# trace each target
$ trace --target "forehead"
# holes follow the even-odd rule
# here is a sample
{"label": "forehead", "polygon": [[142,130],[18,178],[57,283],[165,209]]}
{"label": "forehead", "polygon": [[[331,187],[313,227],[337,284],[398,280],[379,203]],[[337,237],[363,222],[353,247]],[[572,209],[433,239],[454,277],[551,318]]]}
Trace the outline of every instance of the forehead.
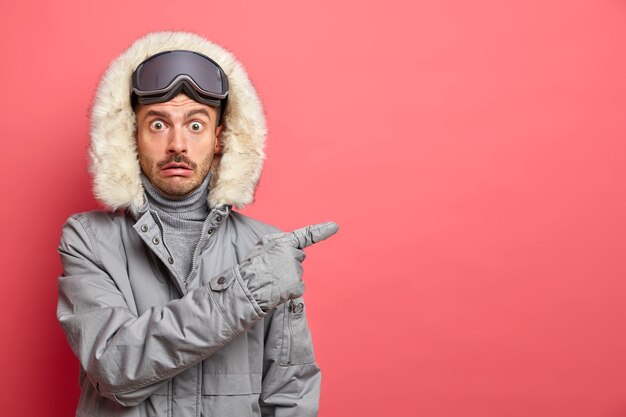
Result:
{"label": "forehead", "polygon": [[[187,112],[194,110],[199,110],[204,109],[208,114],[210,119],[215,120],[217,113],[217,109],[202,103],[197,102],[182,93],[171,100],[166,102],[146,105],[139,104],[136,110],[136,114],[138,118],[144,117],[150,113],[164,113],[174,117],[184,117]],[[197,114],[203,114],[201,113],[193,112]]]}

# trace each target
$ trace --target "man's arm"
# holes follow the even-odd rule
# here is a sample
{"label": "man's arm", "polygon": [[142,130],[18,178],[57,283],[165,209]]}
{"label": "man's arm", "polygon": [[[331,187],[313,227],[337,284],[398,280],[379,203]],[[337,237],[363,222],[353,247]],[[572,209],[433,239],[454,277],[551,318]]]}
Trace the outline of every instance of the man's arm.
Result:
{"label": "man's arm", "polygon": [[[158,389],[162,383],[209,356],[249,328],[267,314],[261,310],[246,287],[236,266],[211,279],[210,284],[191,291],[182,298],[170,302],[163,306],[155,306],[138,315],[132,311],[114,280],[104,268],[94,239],[79,220],[71,217],[64,226],[59,251],[63,265],[63,273],[58,282],[59,294],[57,316],[71,347],[89,378],[99,393],[125,406],[137,405]],[[217,281],[222,275],[225,280]]]}
{"label": "man's arm", "polygon": [[271,317],[266,318],[270,323],[266,334],[262,388],[260,400],[263,417],[315,417],[318,413],[321,378],[321,372],[315,360],[311,335],[306,318],[303,298],[300,297],[277,307]]}

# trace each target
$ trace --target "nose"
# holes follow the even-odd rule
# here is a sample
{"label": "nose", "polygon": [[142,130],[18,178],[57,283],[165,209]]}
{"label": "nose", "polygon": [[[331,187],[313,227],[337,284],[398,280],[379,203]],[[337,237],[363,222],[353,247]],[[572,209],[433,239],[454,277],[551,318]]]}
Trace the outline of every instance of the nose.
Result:
{"label": "nose", "polygon": [[168,140],[167,152],[170,154],[174,154],[187,153],[187,141],[184,134],[182,127],[177,126],[173,126],[170,130],[170,134]]}

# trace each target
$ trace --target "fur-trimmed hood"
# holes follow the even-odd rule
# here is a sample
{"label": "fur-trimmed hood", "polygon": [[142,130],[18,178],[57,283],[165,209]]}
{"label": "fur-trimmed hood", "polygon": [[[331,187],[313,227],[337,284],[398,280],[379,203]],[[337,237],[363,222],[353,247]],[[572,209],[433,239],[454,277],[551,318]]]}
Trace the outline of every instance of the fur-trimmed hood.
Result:
{"label": "fur-trimmed hood", "polygon": [[111,63],[102,78],[97,89],[91,113],[91,130],[90,165],[95,195],[110,209],[127,208],[136,213],[144,206],[144,190],[141,182],[135,135],[136,117],[131,107],[130,97],[132,73],[140,63],[150,56],[163,51],[181,49],[199,52],[215,60],[229,77],[229,89],[228,103],[223,118],[224,128],[222,132],[223,152],[221,156],[216,155],[213,162],[208,204],[211,208],[220,205],[230,205],[240,208],[252,202],[255,189],[260,177],[264,158],[264,144],[267,132],[265,118],[260,100],[243,67],[229,51],[193,33],[181,32],[153,32],[135,41],[130,47]]}

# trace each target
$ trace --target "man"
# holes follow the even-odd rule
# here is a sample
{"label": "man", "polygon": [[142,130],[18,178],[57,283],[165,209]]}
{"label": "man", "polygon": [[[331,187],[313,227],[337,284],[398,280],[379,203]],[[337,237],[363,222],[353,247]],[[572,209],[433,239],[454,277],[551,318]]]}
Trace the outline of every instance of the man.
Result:
{"label": "man", "polygon": [[250,203],[261,172],[266,127],[260,101],[242,66],[222,48],[194,34],[178,32],[152,33],[138,40],[110,65],[99,86],[92,111],[91,168],[96,196],[108,206],[109,212],[94,211],[73,216],[65,223],[59,249],[64,271],[59,280],[58,319],[79,362],[81,394],[76,416],[142,416],[317,416],[321,372],[316,364],[304,308],[302,274],[303,248],[336,233],[337,224],[328,222],[287,233],[231,210]]}

